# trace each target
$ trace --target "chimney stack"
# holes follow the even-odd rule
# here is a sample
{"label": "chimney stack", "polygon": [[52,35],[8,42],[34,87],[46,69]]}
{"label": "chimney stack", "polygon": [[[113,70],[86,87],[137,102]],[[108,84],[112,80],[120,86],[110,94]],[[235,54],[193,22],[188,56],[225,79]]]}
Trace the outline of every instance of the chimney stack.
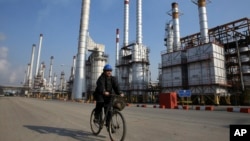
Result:
{"label": "chimney stack", "polygon": [[54,57],[52,55],[50,59],[50,63],[49,76],[49,82],[48,83],[50,88],[52,85],[52,71],[53,61]]}
{"label": "chimney stack", "polygon": [[173,27],[174,32],[173,35],[174,36],[173,39],[174,37],[173,41],[174,39],[173,44],[173,50],[176,51],[180,50],[181,49],[180,40],[180,35],[179,20],[179,14],[178,3],[174,3],[176,2],[172,3],[172,11]]}
{"label": "chimney stack", "polygon": [[127,46],[128,45],[129,31],[129,0],[124,0],[124,46]]}
{"label": "chimney stack", "polygon": [[78,46],[78,50],[76,64],[76,69],[75,78],[73,83],[72,98],[76,100],[82,99],[84,97],[85,100],[86,96],[87,95],[83,95],[86,91],[86,85],[85,66],[85,58],[87,46],[87,36],[89,20],[90,6],[90,0],[82,0],[81,18],[80,22],[79,39]]}
{"label": "chimney stack", "polygon": [[38,53],[37,56],[36,69],[35,76],[39,75],[38,74],[39,67],[40,63],[40,58],[41,50],[42,46],[43,34],[40,34],[39,43]]}
{"label": "chimney stack", "polygon": [[116,32],[116,65],[118,65],[119,61],[119,30],[117,27]]}
{"label": "chimney stack", "polygon": [[[119,66],[119,30],[117,27],[116,32],[116,63],[115,61],[117,67],[118,64]],[[115,73],[117,78],[119,78],[119,77],[118,74],[119,76],[118,69],[116,66]]]}
{"label": "chimney stack", "polygon": [[202,43],[207,43],[209,42],[208,27],[207,15],[206,8],[206,0],[194,0],[193,2],[198,5],[199,19],[200,24],[201,40]]}
{"label": "chimney stack", "polygon": [[31,58],[30,65],[28,73],[29,74],[28,83],[29,83],[28,86],[31,87],[32,85],[33,70],[33,65],[34,59],[35,49],[36,45],[34,44],[32,45],[32,49]]}
{"label": "chimney stack", "polygon": [[135,41],[139,44],[142,44],[142,0],[137,0],[137,11],[136,9],[137,13],[137,29],[136,27],[137,31],[137,41]]}

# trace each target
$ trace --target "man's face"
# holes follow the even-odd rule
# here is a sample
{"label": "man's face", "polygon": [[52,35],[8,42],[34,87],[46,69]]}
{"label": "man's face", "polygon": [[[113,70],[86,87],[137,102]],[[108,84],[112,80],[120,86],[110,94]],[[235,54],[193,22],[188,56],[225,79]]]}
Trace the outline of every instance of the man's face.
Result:
{"label": "man's face", "polygon": [[104,71],[105,75],[109,77],[112,75],[112,71]]}

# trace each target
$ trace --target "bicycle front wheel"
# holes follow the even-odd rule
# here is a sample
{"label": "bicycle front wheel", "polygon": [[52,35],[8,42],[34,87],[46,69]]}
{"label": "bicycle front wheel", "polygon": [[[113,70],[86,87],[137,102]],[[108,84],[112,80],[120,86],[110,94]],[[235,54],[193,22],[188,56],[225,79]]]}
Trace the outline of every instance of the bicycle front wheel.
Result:
{"label": "bicycle front wheel", "polygon": [[95,122],[94,120],[95,116],[95,109],[93,109],[93,111],[91,113],[90,122],[91,130],[94,135],[98,135],[100,132],[102,128],[101,125],[101,119],[99,119],[99,122]]}
{"label": "bicycle front wheel", "polygon": [[108,127],[109,131],[108,130],[109,134],[109,135],[112,141],[123,141],[125,139],[126,133],[126,122],[124,116],[118,111],[114,111],[113,115],[112,116],[111,120],[109,124],[109,129]]}

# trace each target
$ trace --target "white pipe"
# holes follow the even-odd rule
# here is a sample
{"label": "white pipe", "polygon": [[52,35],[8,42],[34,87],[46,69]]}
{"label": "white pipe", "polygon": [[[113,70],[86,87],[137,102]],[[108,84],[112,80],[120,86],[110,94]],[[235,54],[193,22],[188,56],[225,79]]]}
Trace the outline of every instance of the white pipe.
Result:
{"label": "white pipe", "polygon": [[137,43],[140,44],[142,43],[142,0],[137,0],[137,29],[136,27],[137,31]]}
{"label": "white pipe", "polygon": [[176,51],[177,51],[181,49],[180,40],[180,35],[179,20],[179,16],[178,3],[172,3],[172,10],[173,26],[174,32],[173,37],[174,35],[173,50]]}
{"label": "white pipe", "polygon": [[82,4],[81,15],[79,37],[78,47],[78,51],[76,63],[76,70],[75,77],[74,81],[73,86],[72,98],[78,100],[76,99],[80,99],[84,98],[85,100],[86,95],[86,93],[84,97],[82,94],[86,92],[86,86],[85,67],[85,59],[87,46],[86,46],[87,44],[86,39],[87,41],[87,36],[89,20],[90,4],[90,0],[82,0]]}
{"label": "white pipe", "polygon": [[129,38],[128,40],[129,36],[129,0],[124,0],[124,46],[127,46],[128,44],[128,42]]}
{"label": "white pipe", "polygon": [[119,78],[119,76],[117,75],[119,75],[117,66],[119,63],[119,30],[117,27],[116,32],[116,66],[115,73],[117,78]]}
{"label": "white pipe", "polygon": [[73,62],[72,73],[73,79],[75,75],[76,60],[76,56],[73,56]]}
{"label": "white pipe", "polygon": [[198,0],[198,8],[199,12],[200,28],[201,36],[201,40],[203,43],[207,43],[209,42],[208,29],[207,13],[206,12],[206,0]]}
{"label": "white pipe", "polygon": [[116,29],[116,65],[118,65],[119,59],[119,29]]}
{"label": "white pipe", "polygon": [[52,85],[52,71],[53,61],[54,57],[52,55],[50,59],[50,63],[49,76],[49,83],[48,81],[49,87]]}
{"label": "white pipe", "polygon": [[29,86],[29,75],[30,71],[29,73],[30,69],[30,63],[28,63],[27,67],[27,71],[25,71],[26,75],[24,78],[24,82],[23,80],[25,86]]}
{"label": "white pipe", "polygon": [[35,49],[36,45],[34,44],[33,43],[32,48],[31,58],[30,65],[28,73],[29,71],[29,80],[28,78],[29,83],[28,86],[31,87],[32,85],[32,79],[33,75],[32,77],[33,73],[33,65],[34,59]]}
{"label": "white pipe", "polygon": [[38,74],[38,71],[40,63],[40,57],[42,44],[43,36],[43,34],[40,34],[39,46],[38,51],[37,57],[36,68],[35,76],[39,75]]}

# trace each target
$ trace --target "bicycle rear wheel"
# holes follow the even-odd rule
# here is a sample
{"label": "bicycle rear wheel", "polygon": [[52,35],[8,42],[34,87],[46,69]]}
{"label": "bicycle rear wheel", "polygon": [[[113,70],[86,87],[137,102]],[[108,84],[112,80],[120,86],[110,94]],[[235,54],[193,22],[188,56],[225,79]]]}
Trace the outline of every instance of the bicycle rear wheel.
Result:
{"label": "bicycle rear wheel", "polygon": [[91,130],[94,135],[98,135],[100,132],[102,128],[101,125],[101,117],[98,122],[94,122],[95,114],[95,109],[93,109],[91,113],[90,120],[90,122]]}
{"label": "bicycle rear wheel", "polygon": [[126,122],[124,116],[118,111],[114,111],[113,115],[112,116],[111,120],[109,124],[109,129],[108,127],[109,131],[108,130],[109,134],[109,135],[112,141],[123,141],[125,139],[126,133]]}

